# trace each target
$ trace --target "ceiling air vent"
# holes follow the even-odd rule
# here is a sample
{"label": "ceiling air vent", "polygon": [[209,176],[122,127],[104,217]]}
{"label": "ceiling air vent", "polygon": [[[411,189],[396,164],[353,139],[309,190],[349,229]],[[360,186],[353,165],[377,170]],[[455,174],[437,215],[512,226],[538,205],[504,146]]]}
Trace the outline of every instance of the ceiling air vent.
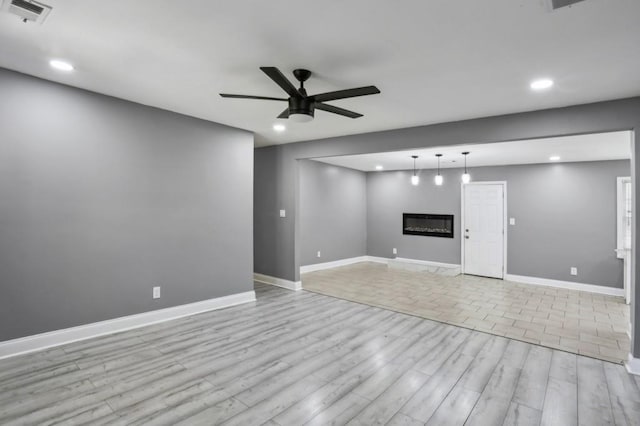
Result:
{"label": "ceiling air vent", "polygon": [[584,1],[585,0],[547,0],[550,10],[554,10],[568,6]]}
{"label": "ceiling air vent", "polygon": [[2,4],[2,10],[17,16],[24,22],[34,22],[42,24],[45,19],[51,10],[50,6],[35,1],[25,0],[4,0]]}

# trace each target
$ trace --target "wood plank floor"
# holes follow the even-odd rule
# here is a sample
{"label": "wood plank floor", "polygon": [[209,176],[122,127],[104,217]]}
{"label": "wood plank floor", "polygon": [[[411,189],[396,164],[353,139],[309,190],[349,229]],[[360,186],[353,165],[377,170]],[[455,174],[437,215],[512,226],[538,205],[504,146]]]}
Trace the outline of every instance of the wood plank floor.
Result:
{"label": "wood plank floor", "polygon": [[294,292],[257,284],[258,302],[246,304],[0,361],[0,425],[52,424],[131,425],[139,424],[164,425],[303,425],[346,424],[355,425],[539,425],[640,425],[640,378],[628,375],[622,366],[480,332],[309,292]]}

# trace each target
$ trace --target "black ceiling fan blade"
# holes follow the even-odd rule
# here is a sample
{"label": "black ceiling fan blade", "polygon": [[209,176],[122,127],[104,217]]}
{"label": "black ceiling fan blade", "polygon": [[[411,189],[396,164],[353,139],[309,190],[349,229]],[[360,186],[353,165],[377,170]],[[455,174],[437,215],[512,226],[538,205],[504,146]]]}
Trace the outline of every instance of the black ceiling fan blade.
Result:
{"label": "black ceiling fan blade", "polygon": [[220,93],[220,96],[226,98],[250,99],[264,100],[283,101],[288,101],[288,99],[284,98],[267,97],[261,96],[242,95],[234,94],[230,94]]}
{"label": "black ceiling fan blade", "polygon": [[311,96],[310,98],[318,102],[322,102],[355,97],[376,94],[380,93],[380,91],[377,87],[373,86],[366,86],[364,87],[356,88],[324,93]]}
{"label": "black ceiling fan blade", "polygon": [[282,119],[288,119],[289,117],[289,108],[285,109],[277,118]]}
{"label": "black ceiling fan blade", "polygon": [[282,74],[278,68],[274,67],[260,67],[261,70],[268,76],[286,92],[292,97],[300,97],[302,96],[294,85]]}
{"label": "black ceiling fan blade", "polygon": [[324,111],[333,113],[351,118],[358,118],[364,116],[358,113],[341,108],[326,104],[321,103],[316,101],[315,105],[315,109],[319,109]]}

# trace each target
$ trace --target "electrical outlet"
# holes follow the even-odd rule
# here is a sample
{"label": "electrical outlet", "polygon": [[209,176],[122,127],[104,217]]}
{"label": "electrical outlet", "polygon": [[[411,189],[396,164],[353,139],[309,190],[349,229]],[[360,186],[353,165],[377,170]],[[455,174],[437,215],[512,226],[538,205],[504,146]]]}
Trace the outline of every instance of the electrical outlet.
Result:
{"label": "electrical outlet", "polygon": [[317,251],[317,257],[320,258],[321,256],[321,251]]}
{"label": "electrical outlet", "polygon": [[154,287],[153,288],[153,299],[159,299],[161,296],[161,288],[158,286]]}
{"label": "electrical outlet", "polygon": [[286,216],[286,211],[283,209],[282,208],[279,212],[279,214],[281,218],[285,218]]}
{"label": "electrical outlet", "polygon": [[397,255],[397,248],[393,248],[392,251],[393,254],[396,255]]}
{"label": "electrical outlet", "polygon": [[515,225],[515,218],[510,218],[509,220],[509,224],[511,225]]}
{"label": "electrical outlet", "polygon": [[577,276],[578,272],[577,271],[577,267],[571,267],[570,270],[570,274],[574,276]]}

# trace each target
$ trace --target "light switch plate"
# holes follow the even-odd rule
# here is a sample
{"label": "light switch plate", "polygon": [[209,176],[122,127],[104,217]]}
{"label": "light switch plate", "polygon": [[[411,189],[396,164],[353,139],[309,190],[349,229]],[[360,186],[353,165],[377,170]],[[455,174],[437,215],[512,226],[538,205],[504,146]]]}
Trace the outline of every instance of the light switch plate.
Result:
{"label": "light switch plate", "polygon": [[282,208],[279,212],[280,217],[282,218],[286,217],[286,211],[283,209]]}
{"label": "light switch plate", "polygon": [[515,218],[510,218],[509,220],[509,224],[511,225],[515,225]]}

